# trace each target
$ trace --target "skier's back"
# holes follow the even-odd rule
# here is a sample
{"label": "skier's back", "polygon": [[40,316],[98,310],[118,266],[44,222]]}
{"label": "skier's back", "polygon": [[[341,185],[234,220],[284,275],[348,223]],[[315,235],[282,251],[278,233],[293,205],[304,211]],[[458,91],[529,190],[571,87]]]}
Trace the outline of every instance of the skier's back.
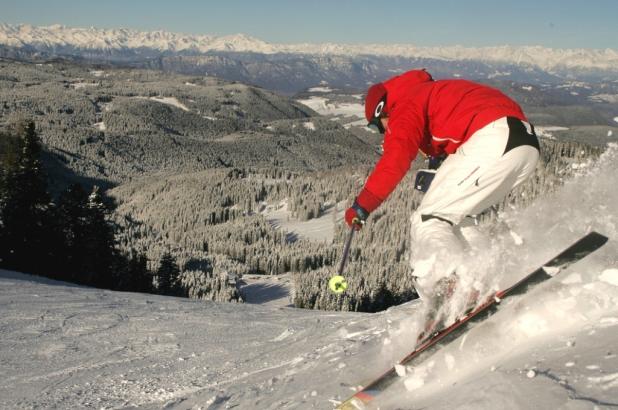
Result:
{"label": "skier's back", "polygon": [[384,153],[351,207],[346,211],[346,222],[359,230],[367,218],[391,193],[407,172],[419,151],[429,156],[449,155],[436,174],[421,203],[412,217],[412,261],[419,294],[429,299],[444,291],[437,284],[450,284],[463,255],[464,245],[453,231],[466,216],[478,214],[504,199],[509,192],[529,177],[535,169],[539,155],[539,144],[533,129],[518,104],[498,90],[466,80],[435,80],[424,70],[413,70],[369,88],[365,107],[367,120],[384,134]]}

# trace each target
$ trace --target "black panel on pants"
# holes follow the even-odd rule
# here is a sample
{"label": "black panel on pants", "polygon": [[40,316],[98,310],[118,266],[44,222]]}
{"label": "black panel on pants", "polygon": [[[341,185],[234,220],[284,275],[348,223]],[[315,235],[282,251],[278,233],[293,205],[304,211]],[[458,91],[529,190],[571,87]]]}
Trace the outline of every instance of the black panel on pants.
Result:
{"label": "black panel on pants", "polygon": [[507,122],[509,129],[509,135],[506,147],[503,155],[515,148],[521,146],[528,145],[533,147],[540,151],[539,142],[532,125],[531,126],[532,133],[530,134],[521,120],[514,117],[507,117]]}

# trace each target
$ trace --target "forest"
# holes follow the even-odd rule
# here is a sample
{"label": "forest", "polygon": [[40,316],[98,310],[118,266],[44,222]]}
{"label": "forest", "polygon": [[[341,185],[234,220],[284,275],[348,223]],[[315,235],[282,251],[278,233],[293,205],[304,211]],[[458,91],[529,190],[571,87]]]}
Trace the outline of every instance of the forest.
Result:
{"label": "forest", "polygon": [[[4,130],[0,136],[0,266],[101,288],[157,293],[201,299],[242,302],[239,281],[245,274],[294,275],[293,302],[299,308],[376,312],[416,297],[409,265],[409,217],[423,195],[413,189],[414,172],[425,165],[422,158],[416,161],[411,172],[355,239],[346,273],[351,285],[343,295],[332,294],[326,284],[336,268],[347,229],[340,216],[354,198],[379,155],[379,139],[359,130],[349,129],[293,101],[263,89],[208,77],[180,76],[145,70],[80,66],[67,63],[33,64],[0,61],[0,124]],[[491,224],[499,210],[509,206],[522,207],[555,188],[577,171],[579,165],[597,157],[603,149],[574,141],[542,138],[542,158],[534,176],[490,213],[478,217],[481,224]],[[284,205],[287,221],[300,223],[326,217],[334,239],[317,241],[274,224],[270,211]]]}

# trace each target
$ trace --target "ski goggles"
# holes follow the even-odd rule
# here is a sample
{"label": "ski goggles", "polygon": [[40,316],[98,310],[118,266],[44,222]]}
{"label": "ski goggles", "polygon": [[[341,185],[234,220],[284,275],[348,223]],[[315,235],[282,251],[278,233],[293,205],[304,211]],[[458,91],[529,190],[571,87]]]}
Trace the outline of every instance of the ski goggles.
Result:
{"label": "ski goggles", "polygon": [[367,127],[374,131],[378,132],[383,135],[386,131],[386,130],[383,125],[380,118],[373,118],[372,121],[367,124]]}

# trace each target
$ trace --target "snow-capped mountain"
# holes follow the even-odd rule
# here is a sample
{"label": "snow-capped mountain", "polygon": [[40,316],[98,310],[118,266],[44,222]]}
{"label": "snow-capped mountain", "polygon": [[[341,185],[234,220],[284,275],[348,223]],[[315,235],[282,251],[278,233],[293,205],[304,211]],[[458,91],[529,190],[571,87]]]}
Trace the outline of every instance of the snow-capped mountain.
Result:
{"label": "snow-capped mountain", "polygon": [[52,52],[70,48],[77,50],[116,50],[147,49],[170,53],[243,52],[266,54],[288,53],[293,54],[356,56],[364,55],[415,58],[426,58],[444,60],[471,60],[517,64],[528,64],[537,66],[545,70],[560,68],[579,68],[618,71],[618,51],[613,49],[554,49],[537,46],[516,47],[512,46],[503,46],[475,48],[458,46],[438,47],[422,47],[409,44],[379,44],[357,45],[327,43],[323,44],[271,44],[258,39],[241,34],[219,37],[207,35],[195,35],[158,31],[145,32],[129,29],[72,28],[60,25],[43,26],[0,24],[0,44],[17,48],[30,47],[43,52]]}
{"label": "snow-capped mountain", "polygon": [[86,50],[118,50],[146,48],[163,52],[178,52],[187,51],[204,53],[210,51],[251,51],[263,53],[274,53],[274,47],[260,40],[241,34],[218,37],[206,35],[188,35],[162,31],[145,32],[129,29],[72,28],[61,25],[39,27],[26,24],[15,25],[5,24],[0,24],[0,43],[12,47],[33,47],[41,51],[49,51],[64,47],[70,47]]}

